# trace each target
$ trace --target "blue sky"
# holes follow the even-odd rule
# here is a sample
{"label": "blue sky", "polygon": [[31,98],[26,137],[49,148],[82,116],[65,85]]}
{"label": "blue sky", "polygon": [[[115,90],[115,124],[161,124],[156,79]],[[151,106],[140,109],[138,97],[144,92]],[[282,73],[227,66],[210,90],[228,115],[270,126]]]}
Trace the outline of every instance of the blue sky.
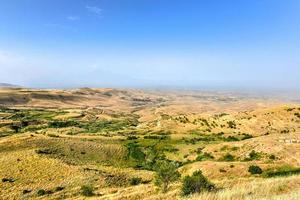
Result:
{"label": "blue sky", "polygon": [[7,82],[32,87],[156,87],[162,86],[183,87],[212,87],[216,86],[229,87],[266,88],[291,89],[300,87],[300,0],[294,0],[144,0],[4,0],[0,0],[0,82]]}

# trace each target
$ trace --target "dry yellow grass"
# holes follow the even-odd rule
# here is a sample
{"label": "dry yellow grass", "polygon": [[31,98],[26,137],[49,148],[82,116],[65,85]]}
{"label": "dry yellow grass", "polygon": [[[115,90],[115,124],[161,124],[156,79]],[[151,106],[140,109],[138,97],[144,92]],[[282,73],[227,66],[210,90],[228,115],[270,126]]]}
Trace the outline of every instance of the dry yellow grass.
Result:
{"label": "dry yellow grass", "polygon": [[199,199],[212,200],[241,200],[239,199],[248,200],[278,200],[298,200],[300,196],[299,197],[300,191],[300,176],[296,176],[292,177],[279,178],[265,179],[257,179],[250,181],[245,182],[245,181],[240,182],[235,180],[234,186],[230,188],[226,188],[215,193],[204,193],[199,195],[195,195],[184,199],[189,200],[195,200]]}
{"label": "dry yellow grass", "polygon": [[5,199],[17,199],[23,197],[22,191],[27,189],[28,190],[36,191],[39,189],[52,189],[58,186],[65,186],[72,187],[72,185],[77,184],[83,181],[83,175],[77,167],[67,165],[56,159],[51,159],[37,155],[33,150],[21,150],[23,151],[8,152],[4,152],[0,154],[0,177],[13,178],[16,182],[8,184],[1,182],[0,187],[2,191],[0,194],[0,198]]}

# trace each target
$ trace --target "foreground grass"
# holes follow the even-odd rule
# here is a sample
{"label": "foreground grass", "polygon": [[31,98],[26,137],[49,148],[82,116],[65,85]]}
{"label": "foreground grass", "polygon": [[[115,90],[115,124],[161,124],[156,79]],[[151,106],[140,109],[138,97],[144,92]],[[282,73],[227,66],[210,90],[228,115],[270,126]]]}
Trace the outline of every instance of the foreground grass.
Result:
{"label": "foreground grass", "polygon": [[211,200],[237,200],[241,199],[248,200],[262,200],[266,199],[283,200],[295,200],[299,199],[300,189],[300,176],[293,176],[289,177],[285,177],[266,179],[256,179],[248,182],[236,182],[233,187],[221,189],[220,191],[213,193],[209,193],[205,192],[201,194],[192,196],[185,198],[185,200],[196,200],[200,199]]}

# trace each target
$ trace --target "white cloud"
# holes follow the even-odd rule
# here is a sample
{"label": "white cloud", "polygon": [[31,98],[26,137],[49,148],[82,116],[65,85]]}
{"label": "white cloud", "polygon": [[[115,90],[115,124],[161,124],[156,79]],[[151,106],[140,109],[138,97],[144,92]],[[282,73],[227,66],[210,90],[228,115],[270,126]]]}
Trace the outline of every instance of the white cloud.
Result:
{"label": "white cloud", "polygon": [[79,17],[75,16],[67,16],[67,19],[71,21],[75,21],[81,19]]}
{"label": "white cloud", "polygon": [[101,8],[94,6],[86,6],[86,8],[88,11],[97,15],[101,15],[103,10]]}

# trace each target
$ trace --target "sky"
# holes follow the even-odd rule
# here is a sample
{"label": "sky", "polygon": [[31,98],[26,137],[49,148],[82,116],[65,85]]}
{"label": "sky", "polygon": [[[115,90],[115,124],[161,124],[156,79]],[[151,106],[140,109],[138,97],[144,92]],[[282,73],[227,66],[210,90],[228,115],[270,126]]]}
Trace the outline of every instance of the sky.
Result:
{"label": "sky", "polygon": [[106,87],[173,87],[196,88],[210,87],[300,89],[300,0],[134,0],[0,0],[0,82],[15,84],[28,87],[43,88]]}

